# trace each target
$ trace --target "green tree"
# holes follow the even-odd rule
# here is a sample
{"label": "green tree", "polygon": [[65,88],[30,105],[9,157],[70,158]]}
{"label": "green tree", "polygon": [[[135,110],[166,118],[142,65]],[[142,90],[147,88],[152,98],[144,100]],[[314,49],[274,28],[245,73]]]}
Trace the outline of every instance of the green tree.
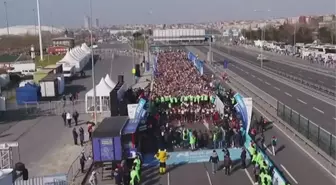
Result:
{"label": "green tree", "polygon": [[307,27],[299,27],[296,32],[296,42],[305,43],[311,43],[313,42],[312,31],[312,30]]}
{"label": "green tree", "polygon": [[331,39],[331,35],[332,35],[330,31],[327,27],[321,27],[323,28],[319,28],[318,31],[319,40],[323,43],[330,43]]}

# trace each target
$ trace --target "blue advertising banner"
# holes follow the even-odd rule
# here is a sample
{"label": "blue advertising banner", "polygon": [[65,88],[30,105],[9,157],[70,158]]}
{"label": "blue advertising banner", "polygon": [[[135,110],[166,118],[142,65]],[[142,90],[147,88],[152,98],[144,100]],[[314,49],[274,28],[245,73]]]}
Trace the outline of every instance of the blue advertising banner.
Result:
{"label": "blue advertising banner", "polygon": [[115,159],[114,156],[114,150],[113,152],[114,148],[113,139],[111,138],[104,138],[100,140],[100,148],[101,160],[104,161],[111,161]]}
{"label": "blue advertising banner", "polygon": [[188,59],[196,68],[200,73],[202,76],[204,72],[203,73],[204,67],[204,62],[198,59],[193,53],[189,52],[188,53]]}
{"label": "blue advertising banner", "polygon": [[241,114],[243,119],[244,125],[244,126],[245,131],[248,123],[247,117],[248,118],[247,110],[244,102],[240,94],[238,93],[237,92],[234,96],[235,100],[240,107],[241,111]]}

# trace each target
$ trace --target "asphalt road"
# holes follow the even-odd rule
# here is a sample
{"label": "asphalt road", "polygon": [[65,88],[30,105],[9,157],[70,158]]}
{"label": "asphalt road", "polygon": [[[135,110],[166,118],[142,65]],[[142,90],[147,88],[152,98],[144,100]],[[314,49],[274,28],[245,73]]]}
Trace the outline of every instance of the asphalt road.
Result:
{"label": "asphalt road", "polygon": [[[275,163],[279,170],[281,170],[286,178],[292,185],[297,184],[320,184],[333,185],[336,180],[326,173],[324,169],[320,166],[293,142],[278,129],[274,126],[270,125],[264,135],[266,147],[269,145],[273,136],[276,136],[278,140],[278,147],[276,150],[276,156],[272,156],[270,147],[269,146],[266,152]],[[257,120],[262,115],[258,112],[253,111]],[[212,74],[206,67],[203,73],[208,74]],[[253,177],[251,169],[249,169],[249,174]],[[270,119],[266,117],[267,120],[271,120]]]}
{"label": "asphalt road", "polygon": [[[2,123],[0,131],[0,143],[16,141],[19,143],[19,148],[13,148],[13,162],[15,163],[20,161],[26,164],[29,170],[29,175],[34,176],[49,175],[67,173],[69,168],[72,163],[82,150],[82,148],[78,146],[74,146],[71,131],[71,129],[64,126],[61,116],[41,116],[21,117],[17,114],[18,119],[12,122]],[[108,57],[95,63],[96,80],[96,85],[105,74],[110,74],[113,81],[117,82],[117,76],[123,74],[126,83],[132,85],[133,79],[131,74],[132,64],[132,57],[116,56],[114,60]],[[75,105],[75,109],[79,112],[85,112],[84,101],[85,93],[92,88],[91,69],[91,64],[87,65],[85,71],[88,77],[77,79],[66,85],[66,92],[79,92],[81,101]],[[84,123],[92,118],[87,114],[81,114],[79,117],[80,123]],[[59,114],[64,109],[61,107],[52,107],[59,110]],[[72,106],[66,105],[65,110],[72,110]],[[9,123],[10,127],[2,126]]]}
{"label": "asphalt road", "polygon": [[[278,100],[282,102],[305,117],[326,130],[333,134],[336,134],[336,124],[335,107],[319,99],[308,94],[302,92],[290,86],[283,83],[277,81],[259,72],[250,69],[242,65],[237,62],[229,60],[229,69],[246,80],[253,84],[260,89],[266,92],[273,97]],[[222,61],[226,58],[214,52],[213,55],[215,61]],[[202,52],[206,52],[208,48],[199,48]]]}
{"label": "asphalt road", "polygon": [[[310,71],[302,69],[289,65],[273,61],[274,60],[266,60],[268,61],[264,61],[263,65],[270,68],[301,78],[312,83],[325,87],[329,89],[335,89],[336,87],[336,79],[331,77]],[[221,51],[226,53],[230,53],[230,55],[234,56],[243,60],[245,60],[255,65],[260,66],[260,60],[256,60],[259,53],[255,52],[254,54],[249,53],[245,51],[239,50],[239,48],[229,47],[231,48],[227,47],[225,49],[218,47],[214,47],[217,49],[221,50]]]}
{"label": "asphalt road", "polygon": [[239,168],[239,165],[234,166],[232,172],[231,176],[225,176],[224,171],[220,170],[216,174],[212,174],[211,165],[210,163],[199,163],[195,164],[188,164],[177,166],[171,166],[167,168],[167,174],[159,176],[157,172],[158,168],[156,167],[149,170],[149,172],[144,171],[143,181],[142,184],[145,185],[187,185],[191,184],[208,185],[213,185],[232,184],[240,184],[244,185],[253,184],[248,177],[245,171]]}

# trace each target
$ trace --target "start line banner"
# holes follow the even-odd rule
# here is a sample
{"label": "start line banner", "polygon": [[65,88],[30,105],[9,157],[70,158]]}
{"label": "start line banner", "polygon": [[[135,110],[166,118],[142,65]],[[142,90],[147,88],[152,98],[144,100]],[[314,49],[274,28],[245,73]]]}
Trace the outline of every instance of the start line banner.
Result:
{"label": "start line banner", "polygon": [[193,63],[193,64],[200,73],[202,75],[203,75],[204,61],[198,59],[197,56],[190,52],[188,52],[188,60]]}

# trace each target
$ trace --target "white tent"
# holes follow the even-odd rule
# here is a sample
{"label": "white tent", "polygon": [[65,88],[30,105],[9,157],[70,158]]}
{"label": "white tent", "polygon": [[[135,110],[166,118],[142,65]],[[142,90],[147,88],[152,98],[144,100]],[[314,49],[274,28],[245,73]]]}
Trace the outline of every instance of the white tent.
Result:
{"label": "white tent", "polygon": [[[97,111],[100,112],[104,112],[109,111],[109,107],[110,101],[109,99],[110,93],[112,90],[112,89],[105,81],[103,77],[95,88],[96,90],[96,99]],[[88,91],[85,96],[85,101],[86,111],[87,113],[92,112],[94,111],[93,96],[94,96],[93,92],[94,90],[92,89]]]}
{"label": "white tent", "polygon": [[105,77],[105,82],[113,89],[116,85],[111,79],[109,75],[107,74]]}

